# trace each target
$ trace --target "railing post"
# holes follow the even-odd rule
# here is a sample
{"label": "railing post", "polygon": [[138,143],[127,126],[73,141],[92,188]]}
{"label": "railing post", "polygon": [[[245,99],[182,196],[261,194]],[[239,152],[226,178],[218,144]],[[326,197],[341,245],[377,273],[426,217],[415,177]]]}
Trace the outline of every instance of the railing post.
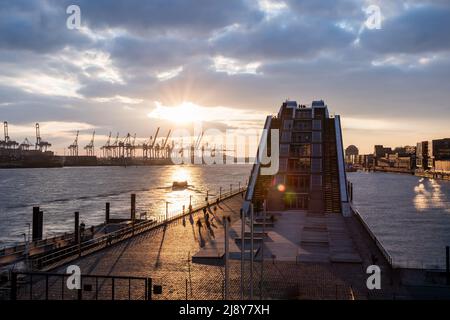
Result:
{"label": "railing post", "polygon": [[133,222],[135,221],[136,209],[136,194],[131,194],[131,217],[130,217]]}
{"label": "railing post", "polygon": [[111,283],[112,287],[112,299],[110,300],[114,300],[115,298],[115,281],[114,277],[110,278],[112,279],[112,285]]}
{"label": "railing post", "polygon": [[49,283],[49,276],[47,273],[45,276],[45,300],[48,300]]}
{"label": "railing post", "polygon": [[450,285],[450,247],[448,246],[446,246],[446,284],[449,285]]}
{"label": "railing post", "polygon": [[108,224],[109,223],[110,215],[110,203],[108,202],[106,202],[105,213],[105,224]]}
{"label": "railing post", "polygon": [[74,240],[78,245],[80,237],[79,232],[79,212],[75,212],[74,215],[75,215],[74,226]]}
{"label": "railing post", "polygon": [[13,272],[11,272],[11,284],[10,299],[13,301],[17,300],[17,273]]}
{"label": "railing post", "polygon": [[146,281],[147,296],[147,300],[152,300],[152,278],[147,278]]}

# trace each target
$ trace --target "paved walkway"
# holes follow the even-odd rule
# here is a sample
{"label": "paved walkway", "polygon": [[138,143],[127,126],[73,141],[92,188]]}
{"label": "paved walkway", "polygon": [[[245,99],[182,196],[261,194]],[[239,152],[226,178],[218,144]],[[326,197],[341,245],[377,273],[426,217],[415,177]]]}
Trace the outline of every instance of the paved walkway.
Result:
{"label": "paved walkway", "polygon": [[[286,211],[273,213],[274,219],[273,227],[266,226],[266,236],[264,240],[264,248],[258,248],[258,241],[254,246],[261,250],[257,250],[253,273],[254,298],[277,299],[363,299],[375,296],[367,291],[365,268],[376,259],[388,276],[389,269],[381,254],[355,217],[345,218],[337,214],[323,215],[312,215],[299,211]],[[224,273],[223,260],[223,233],[222,216],[229,216],[232,224],[230,247],[232,252],[230,264],[230,299],[237,299],[241,298],[240,257],[239,250],[241,239],[239,210],[242,204],[242,196],[236,196],[221,203],[217,210],[209,213],[209,227],[202,212],[180,219],[160,228],[150,231],[87,256],[80,258],[54,270],[59,273],[65,273],[68,264],[75,264],[79,266],[83,274],[97,275],[151,277],[155,285],[162,285],[162,295],[154,295],[153,299],[201,299],[210,300],[223,298]],[[249,261],[245,262],[244,297],[248,299],[250,290],[250,270]],[[217,256],[216,263],[197,261],[201,255]],[[126,290],[117,290],[116,299],[127,298]],[[384,287],[392,287],[390,283],[391,277],[382,277]],[[138,299],[142,288],[134,290],[133,298]],[[51,294],[57,298],[59,292],[55,291]],[[57,290],[62,286],[50,284]],[[262,229],[256,228],[260,238]],[[109,298],[108,292],[101,296]],[[385,291],[379,295],[384,297]]]}

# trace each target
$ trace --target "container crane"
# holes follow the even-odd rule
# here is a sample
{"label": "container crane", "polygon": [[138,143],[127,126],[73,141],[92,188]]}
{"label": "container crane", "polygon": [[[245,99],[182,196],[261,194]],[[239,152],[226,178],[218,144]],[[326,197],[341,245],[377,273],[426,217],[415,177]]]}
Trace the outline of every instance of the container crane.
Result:
{"label": "container crane", "polygon": [[89,156],[94,156],[95,154],[94,142],[95,136],[95,131],[93,131],[92,137],[90,141],[84,148],[86,151],[86,155]]}
{"label": "container crane", "polygon": [[76,135],[74,142],[68,147],[69,151],[69,155],[72,156],[78,156],[78,144],[79,130],[78,132],[77,130]]}
{"label": "container crane", "polygon": [[38,150],[42,152],[46,152],[48,150],[46,149],[52,145],[46,141],[43,141],[40,135],[40,128],[39,123],[37,123],[35,124],[36,134],[36,142],[35,146],[36,150]]}

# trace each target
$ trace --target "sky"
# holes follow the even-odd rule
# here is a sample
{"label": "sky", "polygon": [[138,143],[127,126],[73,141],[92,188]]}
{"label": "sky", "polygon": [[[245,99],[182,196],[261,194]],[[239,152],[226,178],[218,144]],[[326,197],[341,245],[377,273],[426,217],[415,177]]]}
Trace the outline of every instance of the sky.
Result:
{"label": "sky", "polygon": [[[266,115],[276,113],[284,100],[289,99],[308,105],[313,100],[324,99],[331,113],[341,115],[344,133],[344,145],[356,144],[363,153],[372,152],[374,143],[392,146],[410,145],[422,140],[450,137],[450,0],[381,0],[377,1],[345,0],[302,1],[298,0],[169,0],[0,0],[0,121],[8,121],[10,138],[20,142],[26,137],[34,142],[34,124],[39,121],[43,138],[53,144],[52,149],[61,154],[74,139],[76,130],[80,131],[80,145],[87,144],[95,129],[97,148],[105,142],[109,132],[119,132],[121,137],[136,133],[139,140],[148,139],[159,126],[163,135],[171,128],[182,126],[194,119],[202,119],[204,126],[223,130],[242,126],[261,128]],[[81,11],[81,27],[73,29],[67,28],[67,6],[78,5]],[[365,24],[370,15],[366,10],[371,4],[379,7],[381,15],[380,28],[370,28]]]}

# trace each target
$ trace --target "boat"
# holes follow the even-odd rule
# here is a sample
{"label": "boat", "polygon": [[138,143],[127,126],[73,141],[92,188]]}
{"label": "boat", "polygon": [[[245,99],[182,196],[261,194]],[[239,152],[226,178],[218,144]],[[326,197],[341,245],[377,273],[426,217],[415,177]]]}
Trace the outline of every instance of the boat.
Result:
{"label": "boat", "polygon": [[188,187],[188,182],[186,181],[174,181],[172,185],[172,189],[184,189]]}

